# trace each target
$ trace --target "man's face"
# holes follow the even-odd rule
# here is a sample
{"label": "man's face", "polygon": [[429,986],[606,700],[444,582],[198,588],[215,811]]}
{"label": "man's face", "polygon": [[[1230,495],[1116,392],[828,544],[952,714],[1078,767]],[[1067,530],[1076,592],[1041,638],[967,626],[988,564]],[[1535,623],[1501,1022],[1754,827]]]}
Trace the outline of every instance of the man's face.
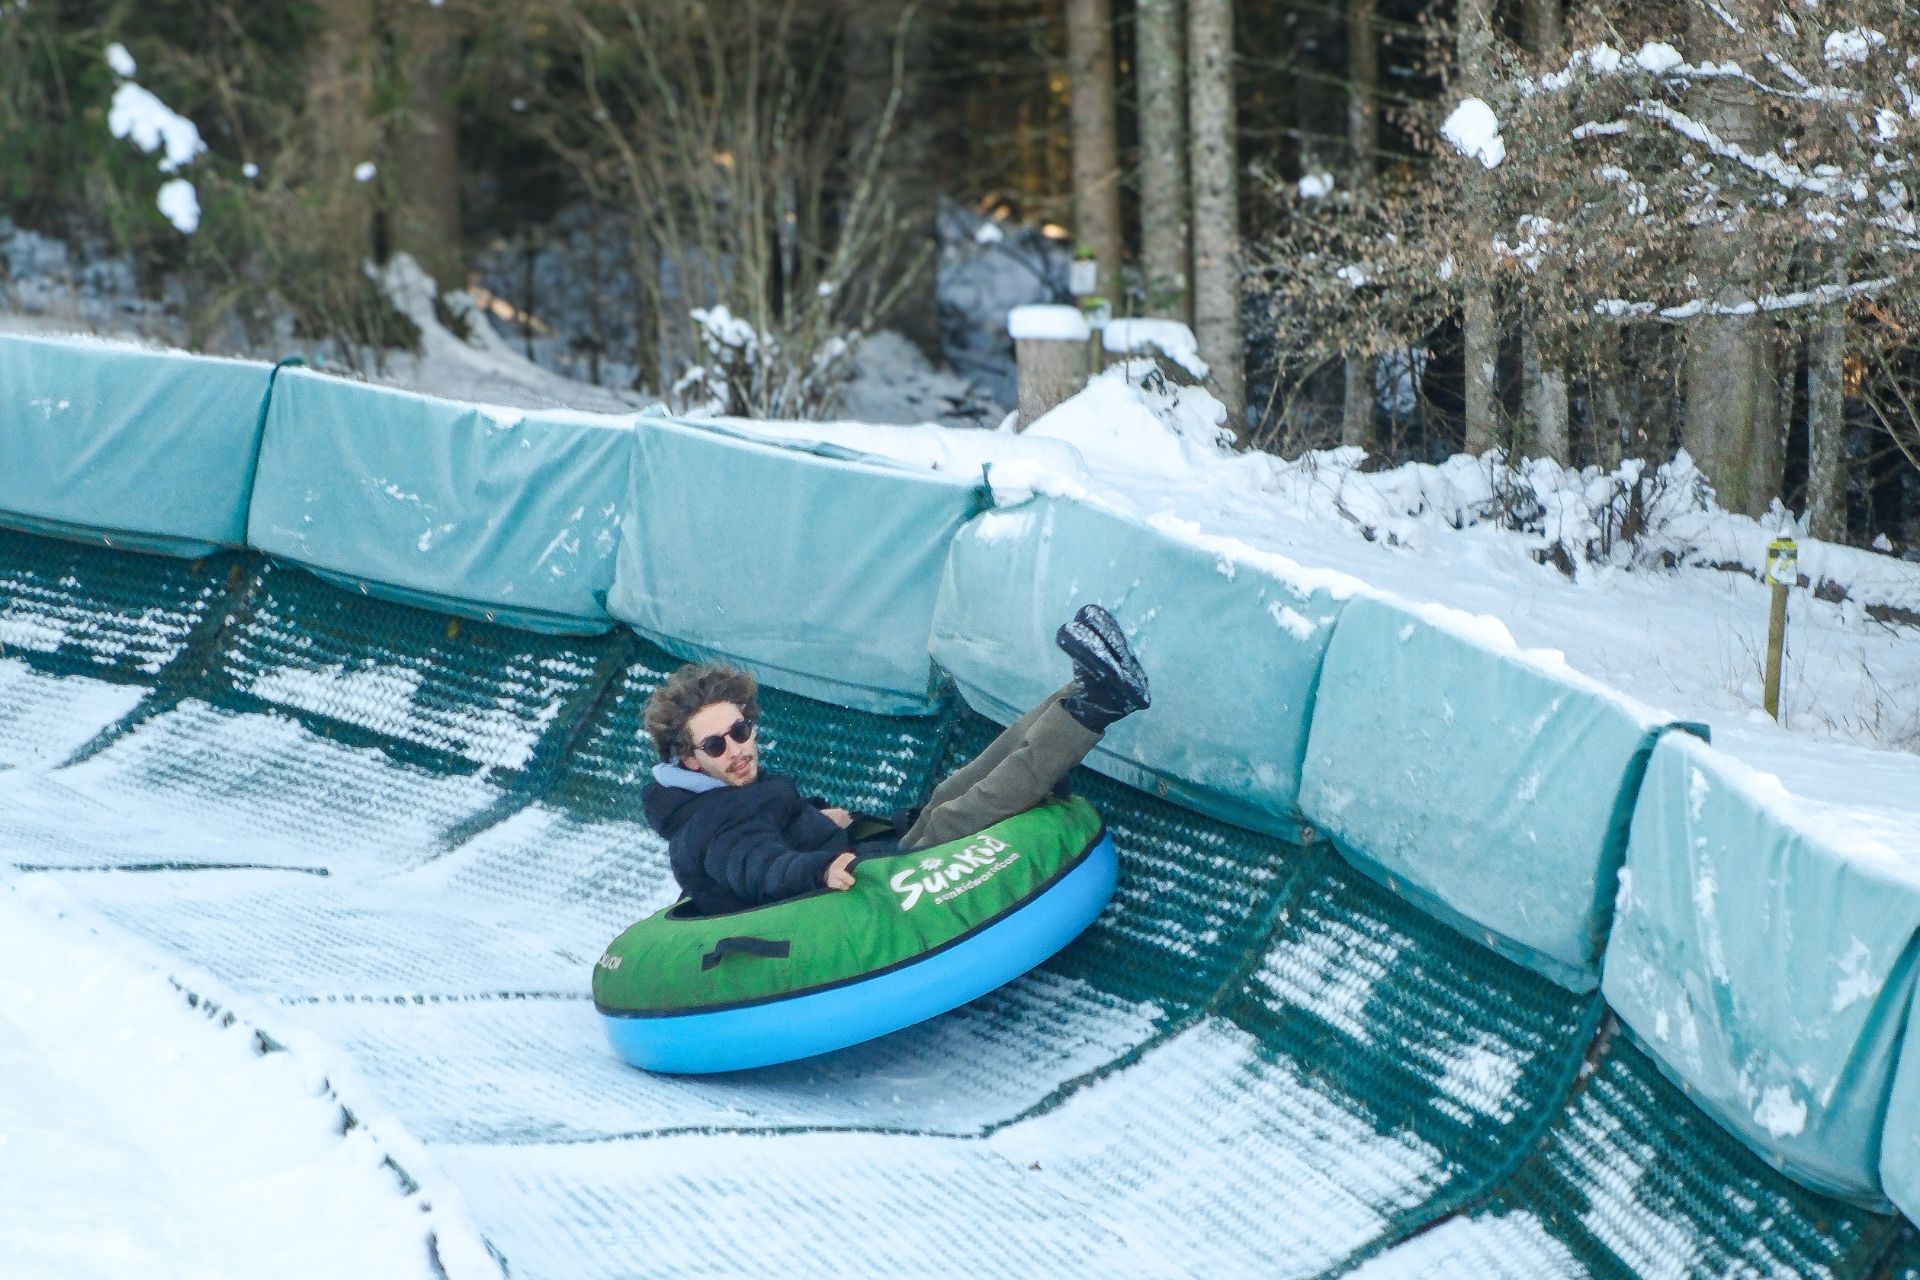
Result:
{"label": "man's face", "polygon": [[[694,745],[692,752],[682,757],[680,763],[686,768],[700,772],[732,786],[744,786],[756,780],[758,772],[758,735],[749,731],[745,742],[736,742],[729,732],[745,722],[752,729],[741,708],[732,702],[719,702],[705,705],[688,720],[686,730],[688,738]],[[712,754],[710,749],[718,747],[718,755]]]}

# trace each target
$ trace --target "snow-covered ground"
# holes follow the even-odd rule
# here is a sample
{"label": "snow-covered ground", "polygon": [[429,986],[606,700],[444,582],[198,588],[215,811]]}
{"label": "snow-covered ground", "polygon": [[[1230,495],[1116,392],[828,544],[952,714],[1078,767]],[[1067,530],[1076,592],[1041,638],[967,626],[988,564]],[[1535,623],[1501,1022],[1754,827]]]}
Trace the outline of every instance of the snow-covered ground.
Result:
{"label": "snow-covered ground", "polygon": [[[945,397],[967,398],[967,383],[931,367],[906,343],[883,337],[859,373],[848,404],[865,422],[751,425],[758,431],[832,440],[971,475],[987,463],[1001,502],[1035,491],[1076,494],[1146,519],[1222,558],[1281,556],[1307,568],[1340,570],[1380,590],[1493,618],[1522,646],[1559,650],[1574,669],[1652,705],[1712,725],[1716,743],[1800,795],[1859,817],[1864,831],[1920,794],[1920,564],[1802,540],[1801,569],[1838,601],[1793,592],[1783,728],[1759,711],[1768,593],[1752,574],[1777,528],[1682,500],[1640,547],[1564,572],[1541,556],[1556,535],[1580,543],[1596,479],[1532,467],[1527,489],[1543,508],[1528,532],[1491,518],[1506,472],[1491,458],[1368,473],[1345,451],[1292,460],[1232,453],[1221,446],[1212,397],[1117,368],[1023,434],[931,426]],[[368,1121],[379,1100],[352,1098],[348,1072],[319,1049],[261,1053],[248,1024],[191,1007],[139,948],[90,927],[57,890],[31,877],[0,884],[0,1232],[12,1276],[435,1275],[429,1235],[448,1274],[485,1275],[490,1264],[462,1206],[398,1127]],[[621,410],[628,402],[530,364],[486,334],[464,343],[437,325],[422,281],[401,270],[387,284],[427,334],[421,355],[388,361],[388,379],[463,400]],[[59,330],[46,316],[0,318],[0,329]],[[407,1192],[387,1159],[430,1184]],[[1671,473],[1675,494],[1690,485],[1684,466]],[[342,1134],[343,1105],[362,1121]]]}
{"label": "snow-covered ground", "polygon": [[189,999],[166,975],[181,971],[178,957],[160,957],[116,928],[98,925],[44,877],[0,883],[0,1272],[13,1280],[243,1280],[258,1276],[411,1280],[498,1274],[457,1193],[438,1183],[409,1191],[402,1179],[432,1168],[400,1128],[377,1115],[377,1100],[354,1098],[347,1067],[310,1052],[269,1043],[239,1011]]}

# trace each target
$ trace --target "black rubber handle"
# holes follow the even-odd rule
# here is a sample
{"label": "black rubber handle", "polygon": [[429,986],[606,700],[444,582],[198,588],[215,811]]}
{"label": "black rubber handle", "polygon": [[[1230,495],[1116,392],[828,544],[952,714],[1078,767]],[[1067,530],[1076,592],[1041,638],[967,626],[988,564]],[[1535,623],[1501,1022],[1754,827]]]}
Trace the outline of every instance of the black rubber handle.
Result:
{"label": "black rubber handle", "polygon": [[766,958],[787,958],[790,952],[791,944],[789,940],[768,939],[750,936],[734,936],[719,939],[714,948],[702,957],[701,967],[703,971],[713,969],[725,956],[735,954],[754,955]]}

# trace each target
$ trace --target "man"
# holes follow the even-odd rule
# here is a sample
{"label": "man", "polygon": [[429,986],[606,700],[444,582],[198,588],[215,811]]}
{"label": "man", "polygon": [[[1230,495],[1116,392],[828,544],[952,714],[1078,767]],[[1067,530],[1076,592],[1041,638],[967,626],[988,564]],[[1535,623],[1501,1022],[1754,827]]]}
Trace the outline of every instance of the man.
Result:
{"label": "man", "polygon": [[647,822],[668,841],[671,867],[695,914],[705,916],[739,911],[819,890],[851,888],[858,856],[921,849],[974,833],[1045,800],[1118,719],[1149,706],[1148,681],[1114,618],[1098,605],[1087,605],[1055,635],[1073,665],[1074,679],[999,735],[978,757],[941,783],[924,806],[884,820],[859,815],[800,796],[792,778],[759,768],[757,684],[750,675],[718,664],[681,667],[653,693],[645,710],[644,725],[662,759],[642,797]]}

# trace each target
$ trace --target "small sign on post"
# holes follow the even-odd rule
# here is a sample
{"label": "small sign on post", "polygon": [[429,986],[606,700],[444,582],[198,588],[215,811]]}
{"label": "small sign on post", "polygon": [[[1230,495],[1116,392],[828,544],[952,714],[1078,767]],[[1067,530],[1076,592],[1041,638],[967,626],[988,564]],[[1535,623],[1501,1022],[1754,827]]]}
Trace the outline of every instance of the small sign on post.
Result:
{"label": "small sign on post", "polygon": [[1768,549],[1764,577],[1771,590],[1768,644],[1765,674],[1764,697],[1765,711],[1776,720],[1780,720],[1780,696],[1781,672],[1787,614],[1788,589],[1797,583],[1797,545],[1791,538],[1783,537],[1771,542]]}

